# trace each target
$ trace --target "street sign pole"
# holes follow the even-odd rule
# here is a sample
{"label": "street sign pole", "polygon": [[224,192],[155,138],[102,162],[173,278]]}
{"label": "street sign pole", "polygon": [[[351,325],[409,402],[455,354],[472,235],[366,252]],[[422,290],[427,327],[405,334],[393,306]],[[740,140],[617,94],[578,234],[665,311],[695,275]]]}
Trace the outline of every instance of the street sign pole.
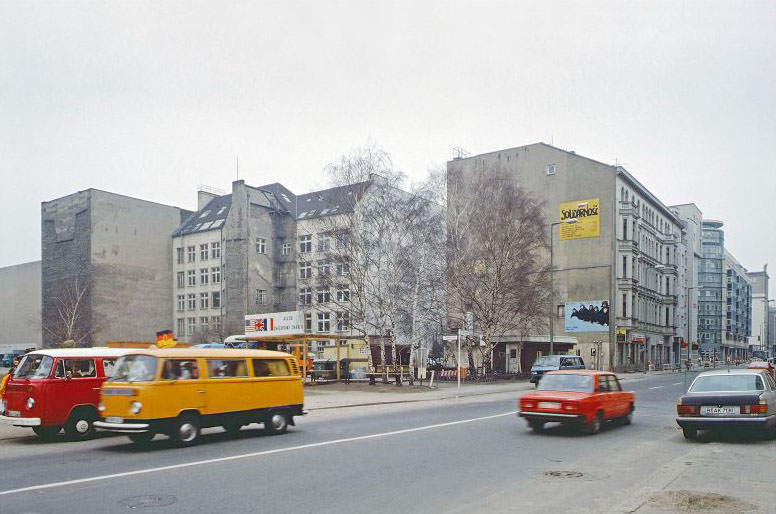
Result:
{"label": "street sign pole", "polygon": [[460,395],[460,389],[461,383],[460,379],[461,367],[461,330],[459,329],[457,333],[457,344],[458,348],[457,367],[458,365],[456,376],[457,374],[457,397],[461,396]]}

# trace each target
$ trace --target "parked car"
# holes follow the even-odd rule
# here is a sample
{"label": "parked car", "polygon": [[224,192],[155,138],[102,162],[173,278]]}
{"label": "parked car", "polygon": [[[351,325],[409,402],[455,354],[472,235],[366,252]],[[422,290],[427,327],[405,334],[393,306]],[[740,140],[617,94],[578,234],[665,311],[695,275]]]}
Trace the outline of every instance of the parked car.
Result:
{"label": "parked car", "polygon": [[634,393],[623,391],[617,376],[610,372],[587,370],[574,371],[551,371],[546,373],[539,383],[536,391],[529,392],[520,398],[518,415],[527,420],[529,427],[535,431],[541,431],[547,422],[557,422],[578,425],[589,433],[598,433],[604,423],[610,420],[620,420],[624,424],[631,424],[635,406]]}
{"label": "parked car", "polygon": [[776,379],[776,369],[773,364],[769,361],[752,361],[746,366],[750,369],[763,369],[769,372],[772,378]]}
{"label": "parked car", "polygon": [[776,436],[776,382],[766,369],[729,369],[703,372],[696,377],[685,394],[680,397],[677,403],[677,423],[682,428],[685,439],[696,439],[699,430],[708,430],[726,427],[743,428],[747,427],[773,431]]}
{"label": "parked car", "polygon": [[570,355],[550,355],[538,357],[531,368],[531,373],[530,382],[537,384],[544,374],[549,371],[585,369],[585,364],[581,357]]}

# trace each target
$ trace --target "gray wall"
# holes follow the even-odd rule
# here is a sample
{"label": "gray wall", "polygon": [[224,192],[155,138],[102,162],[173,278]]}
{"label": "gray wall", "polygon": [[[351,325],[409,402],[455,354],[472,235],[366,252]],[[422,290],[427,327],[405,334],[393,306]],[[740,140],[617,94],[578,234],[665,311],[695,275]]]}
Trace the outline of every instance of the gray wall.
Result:
{"label": "gray wall", "polygon": [[0,327],[0,346],[7,345],[40,346],[41,340],[41,260],[22,264],[0,268]]}

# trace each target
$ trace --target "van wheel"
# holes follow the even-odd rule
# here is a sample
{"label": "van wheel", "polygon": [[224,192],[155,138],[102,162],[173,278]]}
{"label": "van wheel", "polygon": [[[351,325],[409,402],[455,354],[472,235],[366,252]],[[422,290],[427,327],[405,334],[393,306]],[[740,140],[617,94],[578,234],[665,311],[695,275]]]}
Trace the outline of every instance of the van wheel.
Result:
{"label": "van wheel", "polygon": [[62,426],[34,426],[32,428],[35,434],[42,439],[46,440],[50,440],[54,438],[61,430]]}
{"label": "van wheel", "polygon": [[82,440],[90,438],[94,434],[95,430],[93,423],[97,418],[94,412],[90,409],[86,408],[76,409],[71,415],[64,427],[65,432],[68,437],[75,440]]}
{"label": "van wheel", "polygon": [[272,435],[278,435],[286,432],[288,425],[288,419],[285,413],[281,412],[270,412],[264,420],[264,429],[267,434]]}
{"label": "van wheel", "polygon": [[155,435],[155,432],[147,431],[149,432],[144,432],[128,434],[128,438],[134,443],[139,444],[146,444],[152,441]]}
{"label": "van wheel", "polygon": [[200,424],[197,416],[190,414],[182,414],[174,421],[170,432],[170,436],[176,446],[184,447],[194,445],[198,441],[200,434]]}

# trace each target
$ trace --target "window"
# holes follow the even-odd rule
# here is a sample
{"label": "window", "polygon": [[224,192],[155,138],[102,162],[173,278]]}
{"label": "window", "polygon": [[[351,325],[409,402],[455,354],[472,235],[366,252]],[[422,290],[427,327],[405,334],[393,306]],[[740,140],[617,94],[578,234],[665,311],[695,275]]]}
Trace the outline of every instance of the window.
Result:
{"label": "window", "polygon": [[349,275],[349,263],[347,262],[340,262],[336,264],[336,272],[338,276],[345,276]]}
{"label": "window", "polygon": [[350,313],[345,311],[340,311],[336,313],[336,330],[340,332],[349,330]]}
{"label": "window", "polygon": [[200,329],[205,332],[207,332],[209,327],[209,318],[206,316],[202,316],[204,317],[200,317]]}
{"label": "window", "polygon": [[194,317],[190,317],[188,318],[187,319],[187,335],[191,337],[194,333],[196,328],[196,320]]}
{"label": "window", "polygon": [[209,270],[206,268],[204,268],[200,270],[200,284],[203,285],[207,285],[209,281]]}
{"label": "window", "polygon": [[291,375],[287,362],[282,359],[253,359],[252,363],[255,377],[287,376]]}
{"label": "window", "polygon": [[177,295],[177,311],[183,311],[185,308],[185,296],[183,295]]}
{"label": "window", "polygon": [[283,256],[287,256],[291,254],[291,247],[292,247],[291,243],[285,242],[282,245],[282,254]]}
{"label": "window", "polygon": [[262,238],[256,238],[255,245],[256,253],[259,254],[266,254],[266,239]]}
{"label": "window", "polygon": [[345,287],[340,287],[336,292],[336,301],[341,303],[350,301],[349,300],[349,288]]}
{"label": "window", "polygon": [[179,337],[185,336],[185,319],[183,318],[178,318],[176,321],[177,326],[176,335]]}
{"label": "window", "polygon": [[317,313],[318,328],[318,332],[330,332],[330,313]]}
{"label": "window", "polygon": [[348,231],[343,231],[338,234],[336,238],[336,248],[343,248],[348,246],[350,241],[350,235]]}
{"label": "window", "polygon": [[220,242],[212,242],[211,245],[211,258],[214,259],[220,259],[221,255],[221,249]]}
{"label": "window", "polygon": [[187,295],[187,306],[188,310],[195,310],[196,308],[196,295],[192,293]]}
{"label": "window", "polygon": [[256,304],[259,305],[265,305],[267,302],[267,291],[265,290],[257,289],[256,292]]}
{"label": "window", "polygon": [[196,360],[168,359],[163,364],[161,379],[164,380],[193,380],[199,378],[199,372]]}
{"label": "window", "polygon": [[310,288],[300,289],[299,296],[299,305],[310,305],[312,300],[312,291]]}
{"label": "window", "polygon": [[205,292],[201,293],[200,294],[200,309],[205,310],[209,308],[209,297],[210,297],[209,293]]}
{"label": "window", "polygon": [[208,359],[207,362],[209,378],[223,378],[248,377],[246,361],[234,359],[227,360],[215,359]]}
{"label": "window", "polygon": [[179,271],[181,272],[177,272],[177,287],[180,288],[184,288],[185,284],[185,276],[183,271]]}
{"label": "window", "polygon": [[211,268],[211,280],[213,284],[217,284],[221,282],[221,271],[220,267],[215,267]]}
{"label": "window", "polygon": [[304,329],[306,333],[312,332],[312,313],[307,312],[309,313],[305,313],[304,318]]}
{"label": "window", "polygon": [[96,367],[93,359],[65,359],[64,361],[60,361],[63,365],[58,364],[55,373],[55,378],[64,378],[63,369],[67,372],[67,376],[71,378],[96,378]]}
{"label": "window", "polygon": [[627,278],[627,256],[623,256],[622,261],[622,276],[623,278]]}
{"label": "window", "polygon": [[628,238],[628,222],[627,218],[624,218],[623,221],[623,239],[627,240]]}
{"label": "window", "polygon": [[670,311],[668,307],[666,307],[665,310],[665,324],[667,327],[670,326],[670,322],[669,315]]}
{"label": "window", "polygon": [[322,277],[324,276],[328,276],[330,271],[330,265],[328,261],[323,260],[317,262],[317,274]]}
{"label": "window", "polygon": [[300,253],[310,253],[312,250],[312,235],[303,235],[299,237],[299,249]]}
{"label": "window", "polygon": [[183,249],[182,247],[178,247],[177,249],[176,247],[176,260],[177,264],[183,264],[184,260],[184,254]]}
{"label": "window", "polygon": [[194,270],[188,270],[187,273],[187,282],[188,286],[195,286],[196,284],[196,271]]}
{"label": "window", "polygon": [[220,332],[221,328],[221,320],[220,316],[213,316],[211,317],[211,321],[212,329],[216,332]]}
{"label": "window", "polygon": [[318,252],[329,252],[331,245],[331,239],[329,234],[323,233],[319,233],[318,236],[318,243],[317,248]]}
{"label": "window", "polygon": [[327,303],[331,301],[330,292],[331,291],[327,288],[323,289],[318,289],[317,292],[317,303]]}
{"label": "window", "polygon": [[204,244],[200,244],[200,260],[203,261],[208,260],[208,244],[206,243]]}
{"label": "window", "polygon": [[102,365],[103,363],[104,377],[111,377],[117,360],[116,358],[103,358]]}
{"label": "window", "polygon": [[195,262],[196,253],[196,249],[193,245],[187,247],[187,261],[191,263],[191,262]]}
{"label": "window", "polygon": [[622,298],[622,317],[627,317],[627,295],[623,293]]}
{"label": "window", "polygon": [[217,291],[215,291],[211,293],[211,302],[212,308],[220,308],[221,304],[221,293]]}
{"label": "window", "polygon": [[551,175],[555,175],[556,171],[556,165],[554,164],[548,164],[545,168],[546,175],[551,176]]}
{"label": "window", "polygon": [[302,279],[306,279],[311,278],[312,272],[312,268],[310,263],[308,262],[300,262],[299,265],[300,278]]}

